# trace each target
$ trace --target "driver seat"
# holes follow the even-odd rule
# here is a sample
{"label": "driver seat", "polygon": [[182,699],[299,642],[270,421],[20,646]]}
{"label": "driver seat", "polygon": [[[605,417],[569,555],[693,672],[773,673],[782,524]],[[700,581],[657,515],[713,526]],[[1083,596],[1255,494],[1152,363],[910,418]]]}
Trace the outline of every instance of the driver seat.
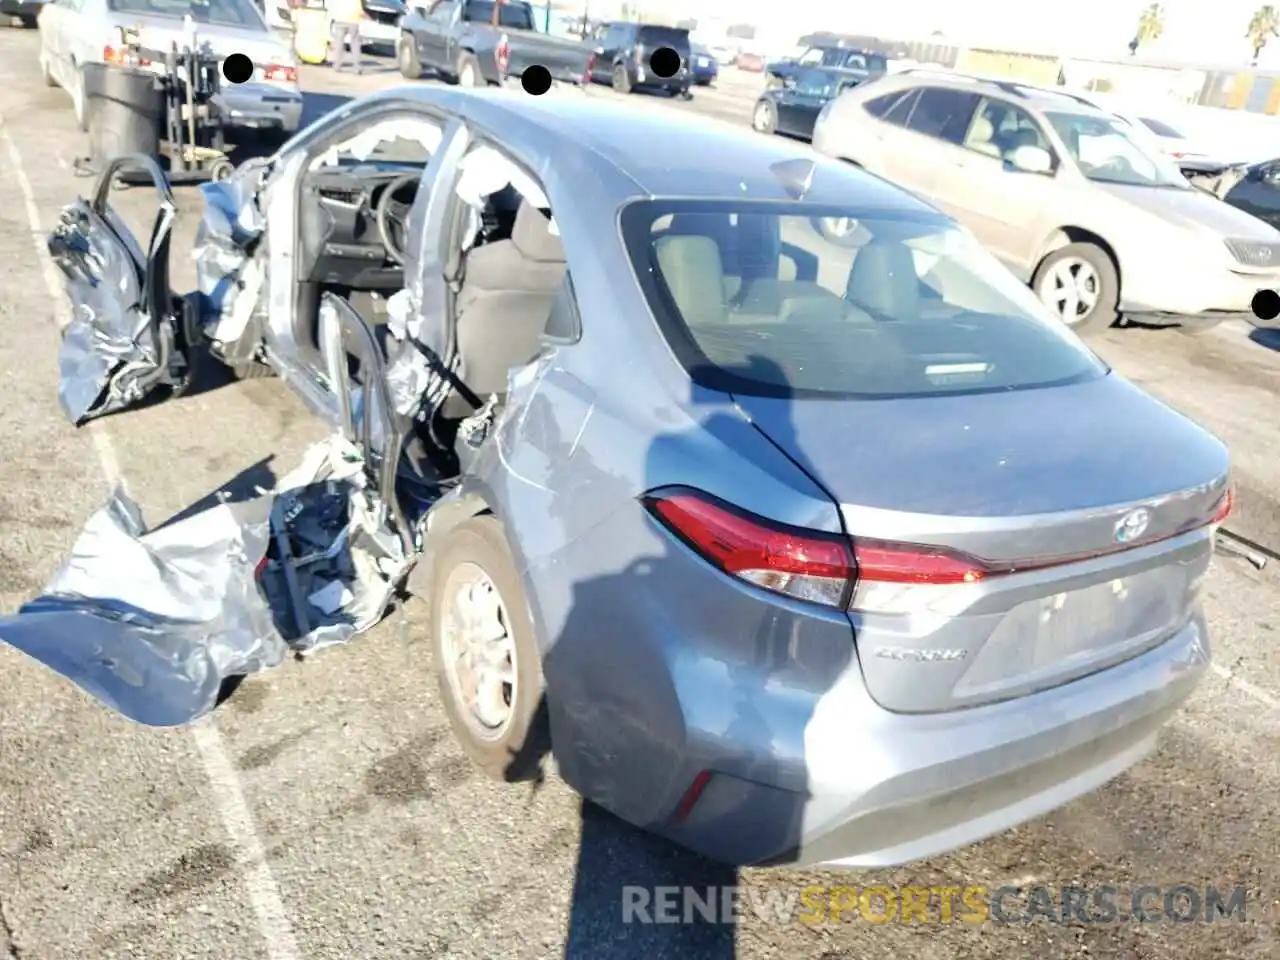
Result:
{"label": "driver seat", "polygon": [[[509,371],[535,358],[556,297],[568,270],[561,239],[551,232],[549,215],[523,200],[517,211],[510,238],[477,247],[467,255],[462,283],[456,299],[455,353],[459,361],[458,378],[481,401],[495,394],[505,398]],[[460,419],[474,412],[466,399],[454,390],[444,402],[442,413],[446,418]]]}

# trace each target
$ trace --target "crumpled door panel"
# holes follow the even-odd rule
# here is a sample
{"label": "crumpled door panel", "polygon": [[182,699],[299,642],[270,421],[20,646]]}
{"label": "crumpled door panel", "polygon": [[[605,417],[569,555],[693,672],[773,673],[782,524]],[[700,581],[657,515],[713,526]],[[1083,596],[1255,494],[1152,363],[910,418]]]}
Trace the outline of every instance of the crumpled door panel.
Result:
{"label": "crumpled door panel", "polygon": [[[99,416],[133,406],[162,386],[180,394],[191,382],[190,346],[193,315],[186,302],[175,297],[169,285],[169,245],[177,207],[164,172],[150,157],[130,156],[116,159],[103,170],[90,199],[81,198],[64,208],[47,242],[49,253],[64,277],[73,313],[64,331],[59,356],[59,399],[65,415],[77,426]],[[123,166],[141,165],[151,176],[161,202],[147,249],[143,252],[132,233],[108,203],[112,184]]]}
{"label": "crumpled door panel", "polygon": [[349,639],[382,619],[412,562],[383,521],[358,451],[339,436],[314,445],[294,471],[281,479],[276,492],[240,502],[223,503],[149,531],[136,504],[120,489],[87,521],[65,564],[37,598],[0,622],[0,639],[39,661],[128,718],[146,725],[171,726],[193,721],[214,708],[229,681],[279,664],[290,651],[300,654]]}
{"label": "crumpled door panel", "polygon": [[261,192],[271,171],[270,160],[262,159],[243,163],[228,179],[201,185],[203,208],[193,250],[197,278],[201,329],[215,355],[234,367],[257,359],[263,340],[267,275],[267,262],[264,242],[266,222],[261,203]]}

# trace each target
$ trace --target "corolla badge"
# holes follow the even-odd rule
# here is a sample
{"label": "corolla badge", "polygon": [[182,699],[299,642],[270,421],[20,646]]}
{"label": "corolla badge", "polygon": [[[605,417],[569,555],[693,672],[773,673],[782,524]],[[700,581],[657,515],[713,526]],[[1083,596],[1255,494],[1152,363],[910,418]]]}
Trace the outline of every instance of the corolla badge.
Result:
{"label": "corolla badge", "polygon": [[1116,523],[1114,530],[1114,538],[1117,543],[1128,543],[1138,539],[1147,531],[1151,518],[1150,511],[1144,508],[1140,508],[1129,512]]}

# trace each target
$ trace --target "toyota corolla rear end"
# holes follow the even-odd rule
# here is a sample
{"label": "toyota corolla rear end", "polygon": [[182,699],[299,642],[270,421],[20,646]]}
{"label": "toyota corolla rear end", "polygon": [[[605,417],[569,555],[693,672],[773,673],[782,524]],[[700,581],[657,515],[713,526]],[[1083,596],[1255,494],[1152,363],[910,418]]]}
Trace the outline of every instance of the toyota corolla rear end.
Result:
{"label": "toyota corolla rear end", "polygon": [[[750,508],[707,491],[707,480],[652,488],[643,504],[677,574],[650,578],[675,592],[663,615],[669,676],[685,744],[660,832],[709,855],[734,862],[883,866],[933,856],[1018,825],[1095,789],[1141,760],[1204,673],[1210,657],[1200,598],[1217,528],[1231,510],[1227,451],[1214,437],[1110,371],[969,238],[937,215],[916,210],[866,213],[738,202],[651,201],[629,207],[623,219],[639,278],[671,348],[700,388],[725,395],[745,419],[831,500],[835,529],[800,529],[794,502],[752,500]],[[720,653],[737,643],[754,652],[746,665]]]}

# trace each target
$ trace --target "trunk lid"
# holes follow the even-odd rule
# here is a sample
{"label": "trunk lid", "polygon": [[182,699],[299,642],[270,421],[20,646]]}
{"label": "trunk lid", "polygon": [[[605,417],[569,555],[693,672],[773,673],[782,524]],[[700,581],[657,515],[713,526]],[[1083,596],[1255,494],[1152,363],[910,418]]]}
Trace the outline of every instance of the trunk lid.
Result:
{"label": "trunk lid", "polygon": [[[877,400],[805,400],[737,395],[738,405],[762,431],[834,497],[860,557],[860,578],[850,612],[868,691],[883,707],[900,712],[932,712],[1006,699],[1070,681],[1149,650],[1196,620],[1199,589],[1213,551],[1210,519],[1227,490],[1229,457],[1220,441],[1113,373],[1089,383],[1011,392]],[[874,578],[871,541],[913,544],[981,560],[987,572],[971,582],[879,582]]]}

